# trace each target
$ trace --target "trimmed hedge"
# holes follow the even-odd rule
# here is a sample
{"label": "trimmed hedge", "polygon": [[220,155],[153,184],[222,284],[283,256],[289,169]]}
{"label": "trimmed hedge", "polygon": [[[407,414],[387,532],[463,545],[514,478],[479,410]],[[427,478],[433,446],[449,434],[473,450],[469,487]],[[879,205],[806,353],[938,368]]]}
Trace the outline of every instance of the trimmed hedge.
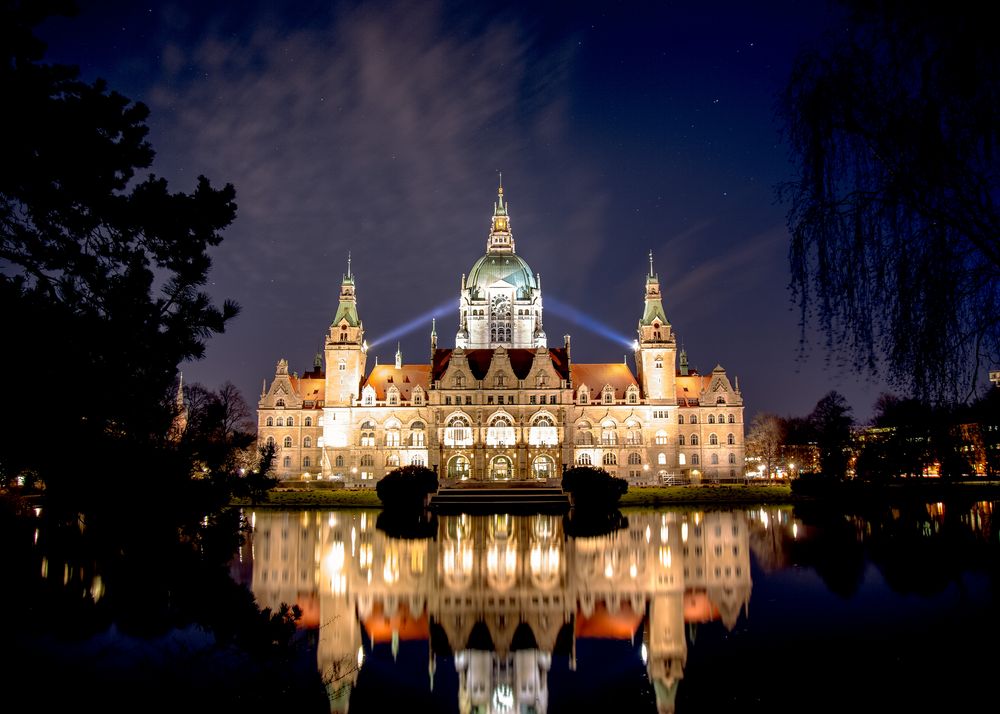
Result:
{"label": "trimmed hedge", "polygon": [[438,481],[436,472],[426,467],[420,466],[404,466],[393,471],[382,478],[376,485],[376,494],[386,509],[422,509],[428,495],[437,491],[438,487]]}
{"label": "trimmed hedge", "polygon": [[589,467],[575,467],[564,472],[562,480],[562,489],[570,494],[574,508],[578,508],[590,510],[615,510],[621,498],[628,490],[628,483],[625,479],[614,477],[604,469]]}

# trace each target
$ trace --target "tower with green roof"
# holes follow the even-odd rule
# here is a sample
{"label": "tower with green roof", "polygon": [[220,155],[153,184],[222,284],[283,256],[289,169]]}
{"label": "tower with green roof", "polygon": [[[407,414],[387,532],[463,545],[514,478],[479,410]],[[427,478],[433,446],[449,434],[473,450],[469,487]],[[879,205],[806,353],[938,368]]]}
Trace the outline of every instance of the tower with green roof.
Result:
{"label": "tower with green roof", "polygon": [[675,388],[676,364],[676,340],[664,311],[658,275],[654,272],[652,250],[649,254],[649,272],[646,277],[644,312],[638,324],[638,338],[635,343],[635,355],[639,380],[643,395],[648,403],[669,405],[676,404]]}

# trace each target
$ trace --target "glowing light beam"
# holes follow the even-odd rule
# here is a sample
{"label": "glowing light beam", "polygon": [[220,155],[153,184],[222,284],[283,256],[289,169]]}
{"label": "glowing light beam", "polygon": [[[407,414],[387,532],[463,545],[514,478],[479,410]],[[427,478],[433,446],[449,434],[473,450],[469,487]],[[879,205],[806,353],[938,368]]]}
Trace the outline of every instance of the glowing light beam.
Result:
{"label": "glowing light beam", "polygon": [[633,348],[634,339],[618,332],[577,309],[553,297],[549,293],[544,297],[545,308],[593,333],[629,348]]}
{"label": "glowing light beam", "polygon": [[375,348],[382,344],[396,340],[421,328],[425,329],[429,336],[431,319],[443,313],[452,313],[455,309],[455,299],[449,299],[448,301],[434,307],[398,326],[392,328],[386,333],[369,343],[369,349]]}

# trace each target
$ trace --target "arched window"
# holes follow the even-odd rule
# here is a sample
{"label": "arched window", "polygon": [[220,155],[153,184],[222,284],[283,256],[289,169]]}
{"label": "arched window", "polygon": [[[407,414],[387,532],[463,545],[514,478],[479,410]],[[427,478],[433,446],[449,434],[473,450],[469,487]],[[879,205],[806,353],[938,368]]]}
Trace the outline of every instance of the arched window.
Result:
{"label": "arched window", "polygon": [[536,446],[555,446],[558,442],[558,431],[554,424],[553,419],[546,414],[541,414],[534,419],[531,423],[528,436],[529,445]]}
{"label": "arched window", "polygon": [[363,405],[368,406],[374,405],[375,395],[373,390],[370,386],[366,387],[363,393],[362,401]]}
{"label": "arched window", "polygon": [[422,389],[414,392],[412,396],[412,400],[415,405],[419,406],[423,404],[423,394]]}
{"label": "arched window", "polygon": [[657,463],[660,465],[665,465],[666,463],[666,455],[662,452],[657,455]]}
{"label": "arched window", "polygon": [[714,465],[718,465],[719,461],[718,456],[718,454],[713,453],[711,456],[711,464]]}
{"label": "arched window", "polygon": [[682,453],[678,454],[678,464],[682,466],[687,464],[686,463],[686,459],[685,454]]}
{"label": "arched window", "polygon": [[360,426],[361,434],[360,445],[364,447],[375,447],[375,426],[373,422],[367,420]]}
{"label": "arched window", "polygon": [[309,427],[313,426],[312,425],[312,418],[308,416],[304,418],[304,426]]}
{"label": "arched window", "polygon": [[472,431],[468,419],[461,415],[454,415],[447,423],[445,431],[445,446],[472,446]]}
{"label": "arched window", "polygon": [[608,452],[603,455],[602,461],[604,465],[617,465],[617,459],[615,453]]}
{"label": "arched window", "polygon": [[728,423],[735,423],[735,418],[733,414],[729,414],[728,417]]}
{"label": "arched window", "polygon": [[726,401],[724,396],[719,396],[716,403],[719,405],[725,405]]}
{"label": "arched window", "polygon": [[728,460],[730,464],[736,464],[736,456],[737,455],[730,453],[728,457]]}
{"label": "arched window", "polygon": [[516,439],[515,432],[511,418],[502,414],[492,416],[487,429],[486,443],[491,446],[503,446],[515,444]]}
{"label": "arched window", "polygon": [[270,427],[274,425],[274,419],[271,417],[267,417],[266,422],[266,426]]}
{"label": "arched window", "polygon": [[654,361],[654,368],[657,369],[662,369],[663,367],[663,363],[662,359],[658,357]]}
{"label": "arched window", "polygon": [[290,436],[286,436],[283,442],[283,447],[288,448],[292,447],[292,439]]}
{"label": "arched window", "polygon": [[725,415],[723,414],[719,414],[718,417],[718,423],[721,424],[725,423]]}
{"label": "arched window", "polygon": [[627,395],[627,402],[630,404],[638,404],[638,395],[637,391],[630,389]]}
{"label": "arched window", "polygon": [[709,414],[708,419],[708,423],[711,424],[715,424],[715,416],[711,414]]}
{"label": "arched window", "polygon": [[594,438],[592,433],[589,431],[582,431],[577,434],[576,441],[577,444],[587,446],[593,445]]}
{"label": "arched window", "polygon": [[361,467],[370,467],[374,466],[374,458],[372,454],[364,454],[361,458]]}
{"label": "arched window", "polygon": [[690,445],[695,446],[699,445],[699,438],[697,434],[692,434],[690,440]]}
{"label": "arched window", "polygon": [[311,465],[311,460],[309,456],[305,456],[303,459],[303,467],[308,469]]}
{"label": "arched window", "polygon": [[397,389],[394,387],[388,391],[387,398],[388,404],[394,406],[399,404],[399,394]]}
{"label": "arched window", "polygon": [[510,479],[513,476],[512,463],[511,459],[505,456],[496,456],[490,464],[490,478],[496,480]]}
{"label": "arched window", "polygon": [[663,430],[658,430],[655,435],[655,443],[659,445],[664,445],[668,443],[668,436],[667,432]]}
{"label": "arched window", "polygon": [[577,465],[588,466],[592,465],[591,455],[588,453],[583,453],[578,455],[577,460]]}
{"label": "arched window", "polygon": [[691,458],[691,461],[692,465],[698,465],[700,461],[699,455],[697,454],[693,454]]}
{"label": "arched window", "polygon": [[470,465],[468,458],[462,455],[456,455],[448,463],[448,477],[454,479],[459,479],[463,480],[467,479],[469,475]]}
{"label": "arched window", "polygon": [[423,447],[425,444],[425,424],[419,420],[410,424],[410,446],[417,447]]}
{"label": "arched window", "polygon": [[602,393],[602,402],[605,404],[613,404],[614,400],[614,393],[613,389],[609,386],[604,389]]}
{"label": "arched window", "polygon": [[578,399],[579,403],[583,404],[587,404],[589,401],[589,392],[585,387],[581,387],[578,394]]}
{"label": "arched window", "polygon": [[730,445],[735,445],[735,438],[734,434],[731,433],[727,435],[727,444]]}
{"label": "arched window", "polygon": [[685,436],[683,435],[679,435],[678,438],[678,445],[680,446],[684,446],[685,444]]}
{"label": "arched window", "polygon": [[712,433],[709,437],[709,445],[713,446],[717,446],[718,444],[718,438],[716,434]]}
{"label": "arched window", "polygon": [[284,426],[284,419],[281,417],[280,416],[277,420],[277,426],[281,427]]}
{"label": "arched window", "polygon": [[268,436],[266,440],[266,444],[270,447],[274,447],[275,443],[275,441],[273,437],[272,436]]}
{"label": "arched window", "polygon": [[615,422],[611,420],[608,420],[602,423],[601,438],[601,443],[604,445],[616,445],[618,441],[617,436],[617,430]]}
{"label": "arched window", "polygon": [[386,457],[386,467],[392,468],[399,466],[399,455],[391,454]]}
{"label": "arched window", "polygon": [[284,407],[285,403],[283,399],[278,399],[275,403],[276,408],[277,407]]}
{"label": "arched window", "polygon": [[638,465],[642,463],[640,454],[636,452],[633,452],[628,455],[628,465]]}
{"label": "arched window", "polygon": [[547,455],[541,455],[536,458],[532,465],[532,472],[535,479],[546,479],[555,476],[555,467],[553,459]]}
{"label": "arched window", "polygon": [[411,465],[416,466],[424,466],[425,464],[423,455],[414,455],[411,459]]}
{"label": "arched window", "polygon": [[690,417],[689,423],[692,424],[696,424],[698,423],[698,419],[697,415],[693,414]]}
{"label": "arched window", "polygon": [[294,424],[294,418],[290,416],[289,416],[286,421],[286,425],[290,427],[295,425]]}
{"label": "arched window", "polygon": [[283,467],[288,468],[292,467],[291,466],[291,457],[286,455],[283,459]]}
{"label": "arched window", "polygon": [[306,448],[311,448],[312,446],[312,441],[311,437],[307,436],[305,436],[303,440],[303,447]]}
{"label": "arched window", "polygon": [[343,468],[344,466],[344,458],[342,455],[338,455],[335,459],[335,466],[338,468]]}
{"label": "arched window", "polygon": [[385,447],[398,447],[400,444],[400,432],[398,423],[394,423],[392,427],[387,427],[385,434]]}
{"label": "arched window", "polygon": [[680,414],[678,416],[678,423],[680,424],[684,424],[685,422],[684,415]]}

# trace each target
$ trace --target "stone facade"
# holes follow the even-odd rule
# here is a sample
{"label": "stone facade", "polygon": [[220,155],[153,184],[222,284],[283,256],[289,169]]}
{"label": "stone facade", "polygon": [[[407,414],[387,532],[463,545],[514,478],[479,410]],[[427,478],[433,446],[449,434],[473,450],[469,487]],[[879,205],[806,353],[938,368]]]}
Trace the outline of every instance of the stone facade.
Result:
{"label": "stone facade", "polygon": [[663,309],[659,279],[650,260],[645,283],[644,308],[634,346],[635,372],[628,364],[573,363],[568,335],[561,347],[548,347],[542,324],[541,280],[516,253],[502,187],[494,208],[486,253],[462,279],[456,348],[438,348],[436,330],[432,326],[429,363],[405,364],[397,350],[395,364],[367,367],[367,347],[351,270],[342,279],[339,307],[312,370],[290,375],[286,359],[280,360],[270,386],[265,383],[258,409],[260,443],[271,441],[278,447],[277,467],[280,478],[332,479],[354,486],[369,486],[398,466],[417,464],[436,469],[443,480],[555,479],[574,464],[599,466],[634,483],[694,482],[743,479],[744,467],[744,410],[741,392],[720,365],[704,376],[690,369]]}

